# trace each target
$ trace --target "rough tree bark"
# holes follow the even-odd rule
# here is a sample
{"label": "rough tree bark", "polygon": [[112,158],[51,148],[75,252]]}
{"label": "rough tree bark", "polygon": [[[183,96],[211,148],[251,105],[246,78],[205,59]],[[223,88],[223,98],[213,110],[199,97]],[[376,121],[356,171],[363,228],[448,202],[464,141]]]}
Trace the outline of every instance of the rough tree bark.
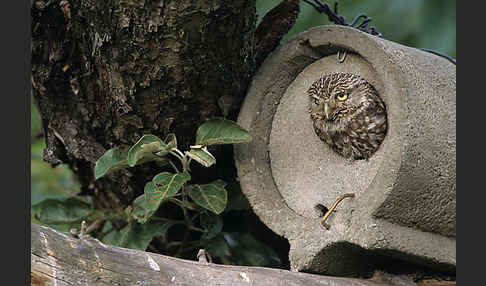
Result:
{"label": "rough tree bark", "polygon": [[[31,74],[32,94],[41,116],[45,140],[44,160],[52,165],[68,164],[80,181],[82,194],[93,196],[96,208],[118,209],[127,205],[136,196],[143,192],[143,186],[157,172],[153,165],[144,165],[114,173],[95,181],[93,171],[96,160],[107,150],[115,146],[132,144],[144,134],[151,133],[163,138],[169,133],[175,133],[183,149],[193,143],[196,129],[203,121],[215,116],[224,116],[235,119],[249,83],[256,70],[268,53],[273,50],[295,22],[300,0],[286,0],[264,19],[257,32],[255,0],[108,0],[104,1],[82,0],[31,0],[32,39],[31,44]],[[213,168],[205,173],[194,164],[192,178],[199,183],[212,180],[216,172]],[[212,150],[221,165],[217,150]]]}
{"label": "rough tree bark", "polygon": [[199,0],[155,1],[115,0],[103,1],[81,0],[32,0],[32,66],[31,79],[33,95],[41,115],[47,147],[44,151],[44,160],[53,165],[66,162],[77,175],[84,194],[94,195],[97,207],[114,208],[130,201],[152,174],[150,167],[139,167],[114,174],[94,182],[93,171],[95,161],[108,149],[118,145],[134,143],[144,132],[163,137],[173,131],[183,146],[193,144],[196,127],[211,117],[236,114],[230,103],[241,100],[255,69],[254,58],[255,0]]}

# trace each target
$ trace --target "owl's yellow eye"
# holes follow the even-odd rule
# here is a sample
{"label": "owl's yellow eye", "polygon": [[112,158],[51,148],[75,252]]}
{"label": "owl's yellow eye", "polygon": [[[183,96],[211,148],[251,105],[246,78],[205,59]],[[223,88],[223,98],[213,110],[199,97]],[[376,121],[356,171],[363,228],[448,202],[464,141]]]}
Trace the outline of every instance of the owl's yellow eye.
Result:
{"label": "owl's yellow eye", "polygon": [[336,97],[339,101],[343,101],[347,99],[348,97],[349,96],[345,93],[339,93],[339,95],[338,93]]}

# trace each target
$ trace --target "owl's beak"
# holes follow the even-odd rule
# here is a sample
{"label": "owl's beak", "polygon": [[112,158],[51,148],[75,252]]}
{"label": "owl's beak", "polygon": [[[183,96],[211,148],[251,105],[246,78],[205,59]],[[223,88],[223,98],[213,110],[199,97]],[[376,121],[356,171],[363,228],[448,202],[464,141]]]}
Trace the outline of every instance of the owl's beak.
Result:
{"label": "owl's beak", "polygon": [[329,103],[324,103],[324,111],[326,119],[329,120],[331,113],[332,115],[332,110],[328,104]]}

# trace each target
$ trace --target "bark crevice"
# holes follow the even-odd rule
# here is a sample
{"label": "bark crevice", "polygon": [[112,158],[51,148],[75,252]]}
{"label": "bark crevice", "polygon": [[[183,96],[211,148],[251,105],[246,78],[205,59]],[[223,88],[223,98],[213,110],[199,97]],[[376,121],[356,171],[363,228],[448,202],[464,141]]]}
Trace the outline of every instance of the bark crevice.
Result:
{"label": "bark crevice", "polygon": [[121,175],[113,175],[94,182],[93,171],[95,161],[108,149],[123,144],[133,144],[142,134],[151,133],[163,138],[170,132],[176,133],[183,150],[193,143],[196,127],[211,117],[225,115],[236,116],[235,103],[241,101],[255,69],[253,40],[256,20],[255,1],[225,1],[221,0],[205,1],[135,1],[125,0],[95,1],[84,0],[80,1],[37,1],[32,4],[32,71],[31,76],[33,96],[41,115],[46,141],[44,159],[53,165],[67,163],[79,177],[84,192],[95,195],[101,192],[112,192],[124,202],[130,201],[141,187],[137,183],[148,180],[138,167],[128,171],[128,179],[121,180]]}

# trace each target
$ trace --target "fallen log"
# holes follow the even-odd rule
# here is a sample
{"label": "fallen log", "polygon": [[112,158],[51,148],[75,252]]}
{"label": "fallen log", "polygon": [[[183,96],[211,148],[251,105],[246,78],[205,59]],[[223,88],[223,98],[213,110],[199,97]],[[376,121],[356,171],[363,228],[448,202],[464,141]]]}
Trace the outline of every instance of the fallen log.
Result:
{"label": "fallen log", "polygon": [[70,285],[151,285],[230,285],[234,286],[243,285],[284,285],[288,286],[299,285],[371,286],[390,285],[387,283],[362,279],[335,277],[303,273],[271,268],[221,265],[217,264],[186,260],[152,253],[106,245],[95,239],[89,237],[80,239],[47,227],[41,226],[31,223],[31,285],[55,285],[59,286]]}

